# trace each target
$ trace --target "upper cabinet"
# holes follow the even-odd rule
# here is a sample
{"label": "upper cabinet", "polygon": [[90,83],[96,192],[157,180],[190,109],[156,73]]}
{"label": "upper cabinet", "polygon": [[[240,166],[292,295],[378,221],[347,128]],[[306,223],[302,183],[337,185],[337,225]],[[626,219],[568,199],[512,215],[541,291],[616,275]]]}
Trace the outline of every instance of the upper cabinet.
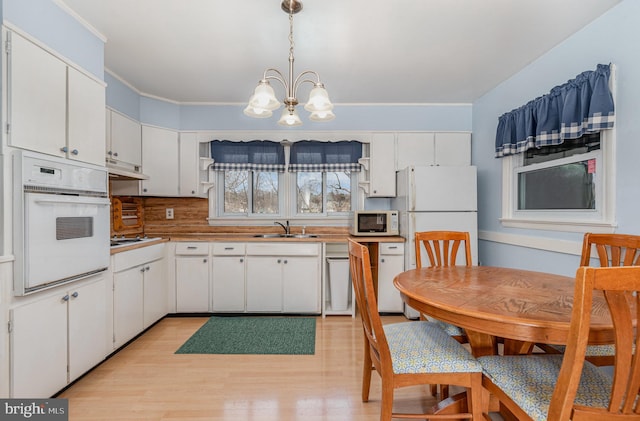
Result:
{"label": "upper cabinet", "polygon": [[412,165],[471,166],[471,134],[462,132],[449,132],[443,133],[421,132],[415,133],[399,133],[397,137],[396,154],[397,161],[396,170],[400,170]]}
{"label": "upper cabinet", "polygon": [[142,165],[142,155],[141,124],[130,118],[113,110],[107,109],[106,113],[107,123],[106,155],[107,165],[122,167],[139,173]]}
{"label": "upper cabinet", "polygon": [[104,111],[105,101],[105,87],[104,83],[86,75],[72,67],[42,48],[14,32],[7,31],[5,45],[7,61],[6,118],[7,124],[5,128],[9,146],[32,150],[52,155],[100,165],[104,165],[105,119]]}
{"label": "upper cabinet", "polygon": [[369,157],[365,158],[360,161],[363,165],[363,173],[364,181],[360,181],[360,187],[364,189],[365,193],[368,197],[392,197],[396,195],[395,172],[395,133],[378,133],[373,135],[369,147]]}
{"label": "upper cabinet", "polygon": [[172,130],[142,125],[142,152],[143,172],[150,178],[142,181],[142,195],[151,196],[172,196],[174,197],[179,195],[179,151],[178,132]]}

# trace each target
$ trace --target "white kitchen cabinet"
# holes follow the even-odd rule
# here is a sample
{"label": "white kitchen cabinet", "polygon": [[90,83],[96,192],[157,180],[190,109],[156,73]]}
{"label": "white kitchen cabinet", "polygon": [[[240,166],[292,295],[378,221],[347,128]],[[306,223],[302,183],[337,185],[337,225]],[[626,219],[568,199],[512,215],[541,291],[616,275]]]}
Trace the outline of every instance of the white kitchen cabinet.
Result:
{"label": "white kitchen cabinet", "polygon": [[280,256],[247,256],[247,274],[246,309],[250,312],[282,312],[282,267],[284,259]]}
{"label": "white kitchen cabinet", "polygon": [[69,290],[68,313],[68,329],[69,382],[73,381],[89,370],[105,358],[109,351],[106,330],[106,280],[102,280],[73,288]]}
{"label": "white kitchen cabinet", "polygon": [[375,133],[372,137],[369,147],[369,157],[364,159],[362,162],[365,168],[363,175],[364,179],[360,183],[360,187],[364,189],[365,193],[368,197],[393,197],[396,195],[395,174],[395,133]]}
{"label": "white kitchen cabinet", "polygon": [[114,286],[113,290],[114,296],[114,326],[113,349],[116,349],[122,346],[144,329],[143,317],[143,298],[144,294],[143,287],[143,277],[144,266],[137,266],[114,274]]}
{"label": "white kitchen cabinet", "polygon": [[47,397],[51,396],[104,359],[107,353],[105,294],[106,288],[104,277],[99,277],[92,280],[42,293],[42,297],[30,297],[27,304],[17,306],[10,311],[11,326],[10,339],[11,380],[11,398]]}
{"label": "white kitchen cabinet", "polygon": [[143,294],[143,327],[145,329],[166,315],[168,311],[167,305],[168,301],[168,286],[166,276],[165,260],[159,260],[144,265]]}
{"label": "white kitchen cabinet", "polygon": [[321,313],[320,292],[320,259],[316,256],[303,257],[293,256],[284,258],[282,269],[283,269],[282,280],[283,295],[282,302],[283,306],[282,311],[285,313],[310,313],[317,314]]}
{"label": "white kitchen cabinet", "polygon": [[142,129],[140,123],[116,111],[110,109],[106,109],[107,121],[106,157],[108,165],[123,167],[135,172],[141,172],[142,160]]}
{"label": "white kitchen cabinet", "polygon": [[321,313],[320,298],[320,243],[247,243],[246,288],[246,311],[253,312],[311,313],[317,314]]}
{"label": "white kitchen cabinet", "polygon": [[200,189],[200,182],[199,178],[200,174],[199,144],[196,132],[180,133],[179,140],[179,195],[183,197],[198,197]]}
{"label": "white kitchen cabinet", "polygon": [[380,312],[402,313],[404,308],[403,301],[399,292],[393,284],[393,278],[404,270],[404,243],[380,243],[378,249],[378,308]]}
{"label": "white kitchen cabinet", "polygon": [[105,142],[105,119],[104,108],[106,99],[105,86],[95,81],[73,68],[68,67],[67,81],[68,85],[67,112],[68,116],[67,137],[68,158],[103,166],[105,163],[103,154]]}
{"label": "white kitchen cabinet", "polygon": [[179,154],[178,131],[142,125],[142,161],[143,173],[150,178],[141,181],[142,187],[142,195],[147,196],[167,196],[174,197],[179,196]]}
{"label": "white kitchen cabinet", "polygon": [[396,166],[396,170],[401,170],[412,165],[471,166],[471,134],[462,132],[445,132],[441,133],[425,132],[416,132],[414,133],[399,133],[397,138],[396,151],[397,162]]}
{"label": "white kitchen cabinet", "polygon": [[245,243],[212,243],[212,312],[245,312]]}
{"label": "white kitchen cabinet", "polygon": [[8,72],[6,119],[8,131],[8,145],[61,157],[97,164],[104,165],[103,155],[105,128],[105,85],[73,68],[49,52],[14,32],[5,31],[8,42],[6,44]]}
{"label": "white kitchen cabinet", "polygon": [[[164,244],[156,244],[115,254],[112,259],[113,281],[113,349],[119,348],[141,332],[148,326],[166,314],[167,304],[167,288],[165,275]],[[159,309],[165,308],[164,313]]]}
{"label": "white kitchen cabinet", "polygon": [[175,254],[176,288],[176,311],[180,313],[209,312],[210,293],[209,288],[209,244],[202,242],[182,242],[176,244]]}

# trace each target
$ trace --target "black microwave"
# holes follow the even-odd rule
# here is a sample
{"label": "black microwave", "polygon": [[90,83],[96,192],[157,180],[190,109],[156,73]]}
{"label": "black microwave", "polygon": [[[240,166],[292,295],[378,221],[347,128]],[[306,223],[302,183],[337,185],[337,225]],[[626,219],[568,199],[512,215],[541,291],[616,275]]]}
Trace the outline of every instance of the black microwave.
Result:
{"label": "black microwave", "polygon": [[373,211],[367,210],[365,211],[354,211],[350,223],[350,234],[356,236],[392,236],[399,235],[399,218],[397,210],[391,210]]}

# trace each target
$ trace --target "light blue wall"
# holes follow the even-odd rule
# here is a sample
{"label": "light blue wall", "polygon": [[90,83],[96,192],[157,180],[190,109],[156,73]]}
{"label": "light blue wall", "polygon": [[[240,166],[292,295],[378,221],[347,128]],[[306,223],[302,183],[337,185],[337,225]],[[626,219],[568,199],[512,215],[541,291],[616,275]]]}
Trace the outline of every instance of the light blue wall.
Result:
{"label": "light blue wall", "polygon": [[[637,180],[640,180],[640,129],[638,115],[640,104],[640,56],[637,52],[637,41],[640,37],[640,2],[636,0],[626,0],[553,49],[511,78],[505,81],[473,104],[473,139],[472,146],[473,162],[478,168],[479,229],[484,231],[546,238],[549,243],[562,239],[581,242],[582,234],[504,228],[500,225],[502,194],[502,172],[500,159],[494,158],[494,144],[498,117],[536,97],[548,93],[551,88],[573,78],[582,71],[595,69],[598,63],[614,63],[618,73],[616,109],[617,151],[617,180],[616,187],[618,232],[640,234],[640,221],[638,217],[640,198]],[[481,241],[479,248],[480,259],[484,264],[542,270],[574,275],[578,262],[576,255],[560,254]]]}
{"label": "light blue wall", "polygon": [[112,76],[111,74],[105,72],[104,79],[107,84],[106,93],[106,104],[135,120],[140,122],[140,98],[139,94],[128,86]]}
{"label": "light blue wall", "polygon": [[104,45],[103,41],[84,27],[59,7],[51,0],[2,0],[3,17],[5,21],[34,37],[66,58],[102,80],[104,71]]}

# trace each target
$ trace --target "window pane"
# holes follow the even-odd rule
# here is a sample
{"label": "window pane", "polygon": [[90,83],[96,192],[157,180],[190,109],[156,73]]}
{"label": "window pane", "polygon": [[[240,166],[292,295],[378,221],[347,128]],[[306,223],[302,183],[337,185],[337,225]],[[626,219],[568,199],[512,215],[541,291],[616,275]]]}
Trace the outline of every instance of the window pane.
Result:
{"label": "window pane", "polygon": [[224,171],[224,213],[247,213],[248,209],[248,171]]}
{"label": "window pane", "polygon": [[541,210],[564,209],[578,210],[595,209],[595,158],[583,161],[520,173],[518,177],[518,210]]}
{"label": "window pane", "polygon": [[327,192],[327,212],[347,212],[351,210],[351,178],[349,170],[344,172],[326,172]]}
{"label": "window pane", "polygon": [[267,172],[253,171],[253,213],[268,214],[275,214],[279,213],[278,188],[278,172]]}
{"label": "window pane", "polygon": [[296,179],[297,207],[297,213],[323,213],[322,183],[322,172],[296,172]]}

